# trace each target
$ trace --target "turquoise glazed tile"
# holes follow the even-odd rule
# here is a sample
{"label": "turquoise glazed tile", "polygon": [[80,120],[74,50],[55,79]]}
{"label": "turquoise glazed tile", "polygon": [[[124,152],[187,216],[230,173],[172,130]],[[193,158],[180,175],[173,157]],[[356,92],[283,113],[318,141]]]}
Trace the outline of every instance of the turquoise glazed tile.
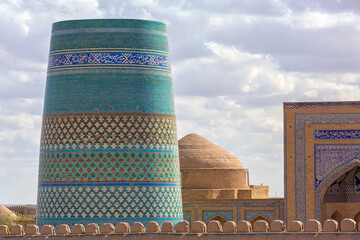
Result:
{"label": "turquoise glazed tile", "polygon": [[37,223],[40,227],[46,224],[54,224],[97,223],[126,221],[130,222],[139,221],[145,223],[151,220],[162,222],[171,221],[175,224],[183,218],[177,136],[170,62],[165,24],[159,22],[139,20],[98,19],[100,20],[84,20],[66,21],[54,23],[51,38],[42,128],[40,154]]}

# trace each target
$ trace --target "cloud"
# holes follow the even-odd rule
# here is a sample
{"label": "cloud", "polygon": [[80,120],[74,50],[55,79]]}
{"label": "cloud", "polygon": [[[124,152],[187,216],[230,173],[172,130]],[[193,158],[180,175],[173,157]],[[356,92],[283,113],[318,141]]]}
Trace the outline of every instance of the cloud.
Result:
{"label": "cloud", "polygon": [[294,28],[315,29],[332,28],[341,26],[344,27],[354,27],[359,30],[360,24],[360,16],[351,12],[344,12],[332,14],[324,12],[310,10],[301,14],[289,16],[285,18],[279,18],[280,22],[284,22],[284,23],[289,25]]}
{"label": "cloud", "polygon": [[0,203],[17,203],[21,198],[24,203],[35,203],[40,130],[50,37],[51,25],[55,21],[90,18],[137,18],[164,21],[167,25],[172,66],[179,137],[195,132],[218,144],[238,157],[249,170],[252,184],[269,184],[271,195],[281,196],[283,191],[282,114],[282,101],[357,100],[359,89],[360,49],[359,40],[360,4],[355,1],[321,0],[317,1],[303,0],[256,0],[252,1],[242,0],[207,1],[201,0],[138,0],[134,1],[60,0],[56,1],[16,0],[2,0],[0,4],[0,30],[3,34],[0,40],[0,182],[12,182],[17,188],[1,185],[1,190],[9,193],[0,197]]}

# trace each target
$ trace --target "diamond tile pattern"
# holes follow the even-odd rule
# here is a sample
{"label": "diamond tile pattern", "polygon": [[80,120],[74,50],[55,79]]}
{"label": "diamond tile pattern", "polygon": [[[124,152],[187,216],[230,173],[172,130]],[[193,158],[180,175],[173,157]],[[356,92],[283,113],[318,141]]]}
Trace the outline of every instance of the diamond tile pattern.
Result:
{"label": "diamond tile pattern", "polygon": [[59,218],[70,219],[77,218],[79,223],[83,218],[92,218],[94,222],[98,218],[138,219],[145,218],[182,218],[181,188],[177,186],[55,186],[51,187],[39,187],[38,219],[49,218],[55,219]]}
{"label": "diamond tile pattern", "polygon": [[177,149],[177,138],[175,118],[173,116],[159,115],[164,117],[156,117],[139,114],[136,116],[117,115],[115,114],[106,116],[94,114],[90,116],[88,115],[76,115],[66,116],[48,115],[43,117],[41,144],[40,151],[55,150],[66,150],[113,149],[131,149],[138,150],[142,149],[157,150],[173,150]]}
{"label": "diamond tile pattern", "polygon": [[180,176],[178,155],[171,153],[163,153],[115,152],[76,152],[74,153],[42,153],[40,156],[39,183],[85,182],[166,182],[175,183],[180,181]]}

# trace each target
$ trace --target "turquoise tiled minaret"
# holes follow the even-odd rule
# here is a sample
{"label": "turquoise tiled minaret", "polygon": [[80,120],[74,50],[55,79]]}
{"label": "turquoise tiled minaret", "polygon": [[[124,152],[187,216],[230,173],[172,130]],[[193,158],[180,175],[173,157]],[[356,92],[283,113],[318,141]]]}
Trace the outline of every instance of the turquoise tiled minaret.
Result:
{"label": "turquoise tiled minaret", "polygon": [[170,221],[175,223],[182,219],[182,206],[179,163],[174,103],[166,28],[165,24],[159,22],[139,20],[78,20],[53,23],[49,58],[41,140],[39,175],[37,225],[51,224],[98,223],[126,221],[130,222],[139,221],[145,223],[151,219],[159,222]]}

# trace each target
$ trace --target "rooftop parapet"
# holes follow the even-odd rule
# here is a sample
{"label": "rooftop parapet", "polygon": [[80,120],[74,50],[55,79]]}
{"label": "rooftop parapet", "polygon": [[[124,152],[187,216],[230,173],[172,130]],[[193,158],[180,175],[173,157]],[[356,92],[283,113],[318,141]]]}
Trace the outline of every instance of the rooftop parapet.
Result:
{"label": "rooftop parapet", "polygon": [[[151,221],[145,227],[141,222],[136,222],[131,225],[124,222],[118,223],[115,228],[112,224],[106,223],[100,226],[95,223],[91,223],[86,226],[79,224],[75,224],[71,229],[65,225],[59,225],[55,232],[55,228],[50,225],[45,225],[41,230],[41,235],[37,230],[37,226],[33,225],[25,227],[25,233],[22,226],[16,225],[12,226],[9,232],[8,226],[0,225],[0,238],[19,239],[23,239],[25,234],[27,239],[44,239],[44,235],[49,239],[53,238],[59,240],[65,237],[63,231],[65,229],[66,239],[78,239],[81,234],[81,239],[108,239],[174,239],[195,239],[199,238],[204,239],[237,239],[241,236],[241,239],[279,239],[344,239],[359,239],[360,235],[357,227],[360,224],[351,219],[345,218],[340,224],[342,231],[333,232],[332,228],[327,226],[322,227],[319,221],[311,219],[306,222],[306,232],[304,232],[304,224],[300,221],[295,221],[289,222],[287,227],[283,221],[277,220],[269,227],[266,222],[261,220],[257,221],[252,224],[247,221],[241,221],[237,224],[232,221],[226,222],[223,226],[217,221],[213,220],[207,224],[201,221],[196,221],[191,224],[191,232],[188,221],[180,221],[176,227],[176,233],[172,222],[163,222],[161,229],[159,223],[155,221]],[[338,223],[334,220],[327,220],[324,225],[329,225],[329,223]]]}

